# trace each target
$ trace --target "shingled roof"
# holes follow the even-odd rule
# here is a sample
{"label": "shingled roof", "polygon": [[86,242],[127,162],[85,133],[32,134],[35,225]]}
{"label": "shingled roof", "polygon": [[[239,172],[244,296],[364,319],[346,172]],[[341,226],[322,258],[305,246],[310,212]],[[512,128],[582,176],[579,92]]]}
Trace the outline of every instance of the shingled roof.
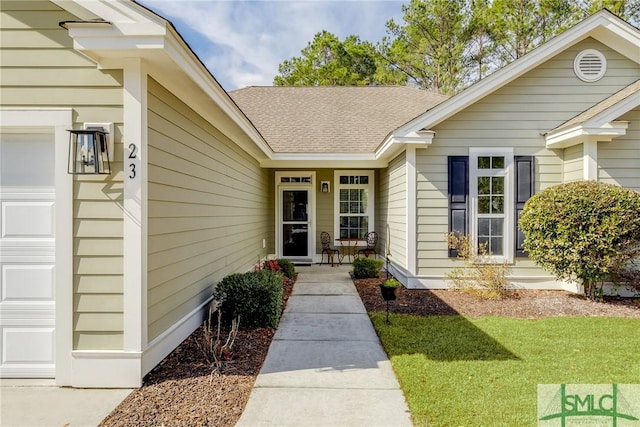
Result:
{"label": "shingled roof", "polygon": [[272,86],[268,87],[251,87],[229,92],[230,95],[276,153],[371,153],[379,146],[390,132],[445,100],[446,96],[404,86],[358,86],[284,87]]}

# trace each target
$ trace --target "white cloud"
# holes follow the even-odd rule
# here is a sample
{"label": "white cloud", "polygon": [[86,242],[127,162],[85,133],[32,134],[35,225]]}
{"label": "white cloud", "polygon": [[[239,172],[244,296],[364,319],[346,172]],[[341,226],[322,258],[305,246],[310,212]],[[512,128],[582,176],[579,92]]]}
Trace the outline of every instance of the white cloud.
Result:
{"label": "white cloud", "polygon": [[279,64],[283,61],[299,54],[316,33],[324,29],[336,34],[341,39],[351,34],[359,35],[362,40],[379,41],[385,32],[385,22],[392,18],[400,21],[402,0],[375,1],[371,0],[361,1],[280,1],[272,0],[254,1],[140,0],[145,5],[171,21],[196,53],[223,86],[229,90],[251,85],[271,85]]}

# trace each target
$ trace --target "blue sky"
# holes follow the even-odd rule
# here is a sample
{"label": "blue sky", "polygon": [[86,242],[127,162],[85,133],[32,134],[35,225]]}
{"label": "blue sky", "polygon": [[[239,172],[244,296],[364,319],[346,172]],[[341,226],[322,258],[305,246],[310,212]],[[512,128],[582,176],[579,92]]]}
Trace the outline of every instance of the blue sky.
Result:
{"label": "blue sky", "polygon": [[171,21],[183,37],[226,90],[231,90],[253,85],[271,85],[279,64],[286,59],[297,56],[318,31],[327,30],[342,39],[351,34],[357,34],[361,39],[377,43],[386,33],[385,23],[392,18],[398,22],[402,21],[402,4],[409,1],[397,0],[293,0],[137,0],[142,4]]}

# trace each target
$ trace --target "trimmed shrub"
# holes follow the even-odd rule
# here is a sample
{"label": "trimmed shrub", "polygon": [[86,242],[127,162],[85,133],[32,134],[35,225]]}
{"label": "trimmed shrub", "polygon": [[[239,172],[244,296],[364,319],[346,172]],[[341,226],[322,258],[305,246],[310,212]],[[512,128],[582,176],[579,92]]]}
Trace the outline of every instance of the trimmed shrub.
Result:
{"label": "trimmed shrub", "polygon": [[283,278],[281,273],[265,269],[241,274],[237,273],[226,277],[215,287],[213,298],[221,302],[221,309],[223,316],[227,321],[239,317],[242,327],[277,327],[280,318],[283,293]]}
{"label": "trimmed shrub", "polygon": [[375,278],[379,277],[380,270],[383,264],[383,261],[378,259],[362,257],[354,258],[353,265],[353,274],[356,279],[367,278]]}
{"label": "trimmed shrub", "polygon": [[593,300],[597,295],[596,284],[607,279],[640,254],[640,193],[617,186],[593,181],[580,181],[551,187],[533,196],[525,205],[520,221],[520,225],[525,237],[524,247],[534,261],[561,280],[577,280],[584,286],[585,294]]}
{"label": "trimmed shrub", "polygon": [[295,269],[295,265],[290,260],[284,259],[280,259],[279,258],[278,263],[282,271],[285,276],[286,277],[290,279],[294,279],[296,274]]}

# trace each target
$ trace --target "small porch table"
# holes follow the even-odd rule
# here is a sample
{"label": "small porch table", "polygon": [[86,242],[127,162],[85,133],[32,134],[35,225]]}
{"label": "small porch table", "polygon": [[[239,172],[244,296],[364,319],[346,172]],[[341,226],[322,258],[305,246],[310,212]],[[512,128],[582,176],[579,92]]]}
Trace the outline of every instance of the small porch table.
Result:
{"label": "small porch table", "polygon": [[350,257],[350,263],[352,263],[355,256],[357,252],[357,247],[366,245],[366,242],[364,240],[357,238],[341,238],[336,240],[340,246],[342,259],[343,261],[346,256]]}

